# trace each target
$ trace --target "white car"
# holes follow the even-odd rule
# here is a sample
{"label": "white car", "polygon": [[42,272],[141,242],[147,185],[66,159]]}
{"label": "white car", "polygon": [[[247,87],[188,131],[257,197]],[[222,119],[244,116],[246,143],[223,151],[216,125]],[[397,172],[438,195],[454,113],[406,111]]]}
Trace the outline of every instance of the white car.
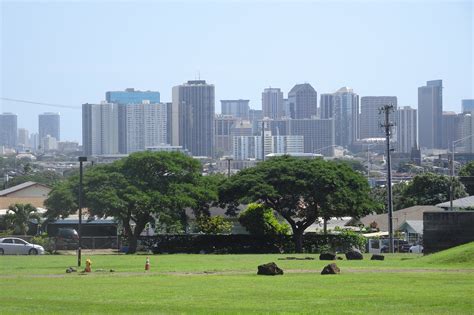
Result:
{"label": "white car", "polygon": [[421,245],[414,245],[410,247],[409,250],[410,253],[423,253],[423,246]]}
{"label": "white car", "polygon": [[0,255],[8,254],[13,255],[19,255],[24,254],[33,255],[44,254],[44,248],[39,245],[29,243],[19,238],[11,237],[5,238],[0,238]]}

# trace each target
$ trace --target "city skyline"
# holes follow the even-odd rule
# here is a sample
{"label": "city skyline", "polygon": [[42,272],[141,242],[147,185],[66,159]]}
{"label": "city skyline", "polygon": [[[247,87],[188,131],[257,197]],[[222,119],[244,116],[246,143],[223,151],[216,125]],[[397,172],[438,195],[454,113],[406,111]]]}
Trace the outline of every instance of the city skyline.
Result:
{"label": "city skyline", "polygon": [[[424,2],[335,2],[280,2],[275,5],[267,2],[215,3],[156,3],[90,2],[34,3],[3,1],[0,5],[2,19],[1,40],[1,97],[73,106],[78,109],[59,108],[1,100],[0,112],[12,112],[18,115],[18,127],[33,131],[38,130],[37,114],[54,111],[61,111],[61,139],[81,141],[81,104],[104,101],[106,91],[121,91],[131,87],[144,91],[149,90],[161,92],[161,102],[172,102],[171,88],[185,81],[202,78],[215,86],[215,101],[242,99],[249,100],[250,109],[261,109],[261,93],[266,87],[280,88],[285,98],[296,84],[310,83],[319,95],[335,92],[346,85],[361,97],[390,95],[397,96],[399,106],[417,107],[417,88],[432,80],[443,80],[443,111],[461,112],[461,100],[474,98],[473,85],[473,45],[472,32],[473,6],[471,1],[430,3],[429,9]],[[176,15],[188,23],[175,23]],[[286,45],[290,39],[298,45]],[[158,15],[160,23],[152,23]],[[118,19],[127,23],[116,23]]]}

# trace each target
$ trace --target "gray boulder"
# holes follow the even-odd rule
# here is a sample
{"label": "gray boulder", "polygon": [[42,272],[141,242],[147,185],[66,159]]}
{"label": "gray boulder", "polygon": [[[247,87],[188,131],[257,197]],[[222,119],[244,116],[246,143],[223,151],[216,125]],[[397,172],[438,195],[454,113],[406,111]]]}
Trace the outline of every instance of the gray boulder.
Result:
{"label": "gray boulder", "polygon": [[373,254],[371,258],[371,260],[379,260],[383,261],[384,259],[384,255],[377,254]]}
{"label": "gray boulder", "polygon": [[332,263],[324,267],[322,271],[321,270],[321,275],[334,274],[338,274],[340,273],[340,269],[339,268],[335,263]]}
{"label": "gray boulder", "polygon": [[319,257],[319,260],[336,260],[336,255],[332,253],[321,253]]}
{"label": "gray boulder", "polygon": [[353,249],[345,253],[346,259],[349,260],[362,260],[363,258],[363,256],[361,252],[357,249]]}

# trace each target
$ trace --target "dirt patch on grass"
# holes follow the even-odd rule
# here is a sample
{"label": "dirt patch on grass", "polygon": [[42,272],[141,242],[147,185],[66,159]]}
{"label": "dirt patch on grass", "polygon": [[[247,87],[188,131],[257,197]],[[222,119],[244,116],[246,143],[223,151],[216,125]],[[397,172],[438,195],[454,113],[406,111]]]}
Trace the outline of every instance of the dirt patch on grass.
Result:
{"label": "dirt patch on grass", "polygon": [[[230,271],[209,271],[187,272],[105,272],[101,272],[81,273],[81,272],[66,274],[38,274],[24,275],[20,274],[16,275],[4,275],[0,276],[0,279],[9,279],[21,277],[32,278],[58,278],[84,276],[92,277],[99,276],[119,277],[142,276],[149,276],[168,275],[177,276],[222,275],[252,275],[257,272],[229,270]],[[341,274],[361,273],[438,273],[474,273],[474,269],[439,269],[417,268],[402,268],[392,269],[388,268],[380,269],[371,269],[343,268],[341,270]],[[313,269],[289,269],[284,270],[285,274],[318,274],[322,271]]]}

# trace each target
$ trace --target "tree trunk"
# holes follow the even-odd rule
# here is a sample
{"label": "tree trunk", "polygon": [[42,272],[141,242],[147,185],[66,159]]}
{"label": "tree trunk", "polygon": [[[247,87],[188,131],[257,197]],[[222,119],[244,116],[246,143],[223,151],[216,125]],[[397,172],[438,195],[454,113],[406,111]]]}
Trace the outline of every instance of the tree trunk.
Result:
{"label": "tree trunk", "polygon": [[[144,229],[149,220],[147,219],[149,218],[139,218],[139,219],[136,223],[133,233],[130,233],[129,240],[129,248],[127,253],[130,254],[136,253],[137,249],[138,238]],[[130,230],[131,232],[131,228],[129,228]]]}
{"label": "tree trunk", "polygon": [[295,246],[295,252],[298,253],[302,253],[303,251],[303,231],[305,230],[293,230],[293,238]]}
{"label": "tree trunk", "polygon": [[323,218],[323,227],[324,235],[327,235],[327,219],[325,218]]}
{"label": "tree trunk", "polygon": [[132,254],[136,253],[137,246],[137,242],[138,240],[133,233],[128,237],[129,242],[129,246],[128,249],[127,254]]}

